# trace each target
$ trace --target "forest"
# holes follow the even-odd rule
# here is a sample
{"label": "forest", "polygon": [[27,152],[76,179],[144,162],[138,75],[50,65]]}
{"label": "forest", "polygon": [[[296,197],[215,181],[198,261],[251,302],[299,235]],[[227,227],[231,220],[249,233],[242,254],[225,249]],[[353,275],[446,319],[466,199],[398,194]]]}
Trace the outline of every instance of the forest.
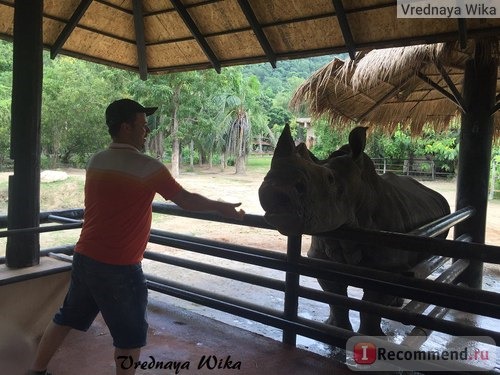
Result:
{"label": "forest", "polygon": [[[83,167],[91,154],[106,147],[110,141],[104,121],[104,109],[113,100],[124,97],[132,98],[147,106],[158,106],[159,110],[148,119],[151,130],[146,152],[172,165],[172,173],[178,176],[180,165],[187,164],[234,165],[237,173],[244,172],[247,156],[260,138],[274,144],[286,122],[291,125],[293,134],[297,135],[296,117],[308,117],[308,113],[293,113],[287,104],[296,88],[316,70],[331,61],[333,55],[299,60],[279,61],[275,70],[268,64],[260,64],[223,68],[220,74],[209,70],[149,76],[147,81],[140,80],[138,74],[63,56],[51,60],[48,53],[44,53],[44,66],[41,135],[42,169],[62,166]],[[412,138],[407,130],[400,128],[391,136],[372,131],[367,147],[367,153],[374,158],[403,159],[423,157],[432,159],[441,170],[454,174],[458,153],[458,124],[437,135],[430,127],[418,138]],[[0,41],[0,169],[7,170],[11,165],[9,154],[11,120],[10,115],[12,76],[12,46],[10,42]],[[317,141],[312,151],[319,157],[324,157],[347,141],[347,131],[336,130],[323,119],[312,119]],[[496,146],[494,158],[500,159],[500,150]],[[341,55],[337,58],[348,58]]]}

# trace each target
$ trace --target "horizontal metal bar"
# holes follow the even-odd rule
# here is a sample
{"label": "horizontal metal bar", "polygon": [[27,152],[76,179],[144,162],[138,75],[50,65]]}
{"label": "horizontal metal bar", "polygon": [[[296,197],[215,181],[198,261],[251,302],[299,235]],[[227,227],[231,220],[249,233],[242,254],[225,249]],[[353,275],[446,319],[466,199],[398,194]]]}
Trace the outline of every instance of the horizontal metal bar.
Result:
{"label": "horizontal metal bar", "polygon": [[[68,219],[75,219],[75,220],[83,218],[84,210],[82,209],[70,209],[66,210],[61,210],[51,211],[39,212],[39,219],[40,223],[45,223],[50,222],[49,217],[54,216],[63,218]],[[8,219],[7,215],[2,215],[0,218],[0,228],[7,228],[8,224]]]}
{"label": "horizontal metal bar", "polygon": [[500,319],[500,294],[496,293],[469,288],[464,288],[453,285],[447,285],[431,281],[407,277],[392,273],[309,258],[302,258],[299,265],[290,265],[290,267],[297,267],[297,272],[303,275],[328,280],[340,282],[344,284],[375,290],[390,291],[391,295],[401,296],[476,314],[489,316]]}
{"label": "horizontal metal bar", "polygon": [[[448,240],[424,238],[407,234],[356,229],[356,230],[342,228],[331,232],[316,234],[319,235],[328,235],[338,239],[349,240],[356,240],[357,242],[374,243],[403,250],[427,252],[437,255],[458,258],[468,258],[486,262],[500,264],[500,247],[475,243],[467,244],[458,244],[454,241]],[[154,212],[193,218],[268,229],[275,229],[267,224],[262,216],[246,214],[243,221],[232,220],[223,218],[216,214],[186,211],[175,205],[162,203],[154,202],[153,207]],[[48,216],[53,215],[77,218],[83,218],[83,209],[73,209],[67,210],[44,212],[39,213],[41,221],[48,219]],[[465,215],[469,215],[465,209],[457,211],[459,216]],[[6,226],[6,217],[0,217],[0,225],[5,221]],[[31,231],[29,228],[23,228],[19,230]],[[62,227],[59,229],[66,229]]]}
{"label": "horizontal metal bar", "polygon": [[261,215],[245,214],[245,215],[242,221],[225,218],[215,213],[205,212],[199,212],[187,211],[174,204],[161,203],[157,202],[153,202],[153,212],[172,215],[204,220],[227,223],[252,227],[275,230],[275,228],[268,224]]}
{"label": "horizontal metal bar", "polygon": [[[401,344],[415,348],[420,347],[427,339],[433,331],[433,330],[427,328],[415,326],[410,332],[403,340]],[[439,319],[444,317],[449,311],[449,309],[439,306],[435,306],[427,315],[430,317]],[[458,283],[459,286],[464,286],[466,285]],[[497,346],[499,345],[497,341]]]}
{"label": "horizontal metal bar", "polygon": [[[468,260],[460,259],[454,263],[433,281],[435,282],[448,283],[452,283],[468,266],[470,262]],[[407,311],[411,311],[416,313],[420,313],[426,310],[430,305],[430,304],[420,301],[411,301],[402,308]]]}
{"label": "horizontal metal bar", "polygon": [[196,252],[204,254],[216,256],[228,259],[275,269],[283,271],[287,269],[287,262],[273,257],[259,256],[245,253],[225,247],[197,243],[194,238],[190,241],[178,238],[150,234],[150,242]]}
{"label": "horizontal metal bar", "polygon": [[[401,273],[405,276],[421,278],[425,278],[429,275],[435,270],[452,258],[447,257],[437,256],[433,256],[421,262],[415,266],[411,270]],[[456,238],[455,241],[470,242],[472,239],[470,235],[466,234],[462,234],[462,235]]]}
{"label": "horizontal metal bar", "polygon": [[[67,245],[49,248],[40,251],[40,256],[48,256],[50,252],[51,253],[61,253],[71,255],[73,252],[75,245],[73,244],[71,245]],[[6,262],[6,258],[7,257],[4,256],[0,257],[0,264],[5,264]]]}
{"label": "horizontal metal bar", "polygon": [[475,209],[472,207],[465,207],[436,220],[410,232],[408,234],[417,236],[430,237],[434,237],[445,232],[455,225],[471,217],[475,213]]}
{"label": "horizontal metal bar", "polygon": [[70,244],[72,245],[64,245],[55,247],[47,248],[43,250],[39,251],[41,256],[46,256],[50,254],[51,253],[61,253],[71,255],[73,254],[75,246],[75,244]]}
{"label": "horizontal metal bar", "polygon": [[266,249],[250,247],[236,244],[218,241],[200,237],[195,237],[191,236],[167,231],[155,229],[151,229],[151,234],[160,236],[168,238],[173,238],[184,241],[190,242],[194,242],[210,246],[217,247],[227,248],[235,251],[240,252],[247,254],[252,254],[264,257],[267,257],[279,260],[286,261],[288,256],[284,253],[273,250],[266,250]]}
{"label": "horizontal metal bar", "polygon": [[483,336],[493,338],[498,345],[500,345],[500,334],[499,332],[476,327],[456,322],[447,321],[401,309],[394,307],[382,305],[322,291],[301,286],[299,290],[300,297],[327,303],[346,307],[350,309],[376,314],[391,320],[397,321],[407,325],[421,326],[456,336]]}
{"label": "horizontal metal bar", "polygon": [[72,208],[74,209],[57,210],[40,212],[40,221],[42,222],[49,221],[48,217],[52,215],[57,216],[68,218],[77,219],[82,219],[84,214],[84,209],[80,208]]}
{"label": "horizontal metal bar", "polygon": [[82,223],[84,222],[80,219],[76,219],[62,216],[56,215],[51,215],[53,214],[49,215],[48,214],[47,221],[53,222],[66,223]]}
{"label": "horizontal metal bar", "polygon": [[12,229],[0,232],[0,238],[18,234],[29,233],[41,233],[58,231],[63,230],[78,229],[82,227],[82,223],[70,223],[66,224],[62,224],[45,226],[26,228]]}
{"label": "horizontal metal bar", "polygon": [[300,335],[312,338],[319,341],[332,345],[340,347],[345,344],[348,338],[357,334],[335,327],[312,326],[284,319],[281,312],[276,310],[270,309],[206,291],[191,287],[168,280],[162,279],[153,275],[146,274],[149,289],[222,311],[280,329],[294,329]]}
{"label": "horizontal metal bar", "polygon": [[402,273],[404,276],[420,278],[423,279],[427,277],[439,267],[451,259],[447,257],[437,256],[433,256],[421,262],[412,268],[408,271]]}
{"label": "horizontal metal bar", "polygon": [[[354,241],[358,243],[366,243],[372,245],[374,252],[377,251],[377,247],[384,246],[402,250],[415,251],[455,258],[467,258],[489,263],[500,264],[500,247],[476,243],[467,243],[443,239],[422,237],[407,234],[390,232],[361,229],[351,229],[344,228],[315,235],[334,238],[340,240]],[[376,242],[377,246],[373,246]]]}
{"label": "horizontal metal bar", "polygon": [[181,267],[217,276],[248,283],[254,285],[281,291],[285,291],[285,282],[283,281],[239,271],[204,263],[158,253],[150,251],[145,251],[144,258],[163,263]]}

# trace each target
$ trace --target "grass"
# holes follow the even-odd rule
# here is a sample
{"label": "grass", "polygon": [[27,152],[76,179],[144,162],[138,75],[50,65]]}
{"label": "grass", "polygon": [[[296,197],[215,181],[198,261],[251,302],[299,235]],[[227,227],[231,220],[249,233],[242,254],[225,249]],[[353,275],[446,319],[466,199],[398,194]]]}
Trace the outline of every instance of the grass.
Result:
{"label": "grass", "polygon": [[268,171],[270,167],[272,156],[273,155],[261,155],[253,154],[248,157],[247,164],[247,169],[251,170],[255,172],[260,172],[264,173]]}
{"label": "grass", "polygon": [[[40,211],[49,211],[83,207],[84,176],[70,176],[67,180],[40,184]],[[75,243],[79,236],[80,230],[67,230],[65,231],[42,233],[40,236],[40,245],[42,249],[62,245]],[[8,205],[8,174],[5,173],[0,175],[0,215],[7,215]],[[0,238],[0,256],[5,256],[6,238]]]}

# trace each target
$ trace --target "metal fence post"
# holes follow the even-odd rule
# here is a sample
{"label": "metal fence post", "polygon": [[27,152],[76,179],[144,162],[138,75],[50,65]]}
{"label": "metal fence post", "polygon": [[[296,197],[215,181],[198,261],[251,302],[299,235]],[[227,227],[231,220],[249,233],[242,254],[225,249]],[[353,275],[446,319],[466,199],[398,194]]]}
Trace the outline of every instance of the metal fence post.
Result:
{"label": "metal fence post", "polygon": [[[298,292],[300,281],[300,275],[296,272],[289,271],[286,272],[284,304],[284,316],[286,320],[296,321],[298,310]],[[287,262],[293,265],[297,263],[301,256],[301,241],[302,237],[300,236],[288,236],[287,243]],[[296,334],[295,330],[289,328],[283,329],[283,343],[290,345],[296,346]]]}

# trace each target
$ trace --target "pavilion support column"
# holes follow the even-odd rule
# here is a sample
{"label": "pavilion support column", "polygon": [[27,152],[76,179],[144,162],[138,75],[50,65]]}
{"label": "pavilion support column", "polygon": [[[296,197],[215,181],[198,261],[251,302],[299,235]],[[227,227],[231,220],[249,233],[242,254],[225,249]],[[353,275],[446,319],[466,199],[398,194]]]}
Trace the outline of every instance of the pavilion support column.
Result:
{"label": "pavilion support column", "polygon": [[[491,111],[495,104],[495,99],[497,76],[497,62],[492,56],[492,43],[477,41],[476,46],[475,57],[467,62],[464,76],[463,95],[467,112],[462,117],[459,151],[456,206],[457,210],[467,206],[473,206],[476,210],[476,214],[466,222],[456,226],[455,231],[455,238],[465,233],[471,234],[473,242],[484,243],[485,239],[487,204],[488,200],[488,185],[490,169],[494,120]],[[472,287],[482,288],[483,263],[478,261],[471,261],[471,264],[460,277],[460,281],[464,282]]]}
{"label": "pavilion support column", "polygon": [[[40,196],[40,130],[43,65],[42,24],[43,0],[32,0],[28,1],[16,1],[14,11],[13,70],[11,137],[11,157],[14,161],[14,174],[10,176],[9,183],[8,229],[15,229],[39,226]],[[22,233],[8,237],[6,252],[6,263],[8,267],[15,268],[28,267],[39,263],[39,233]]]}

